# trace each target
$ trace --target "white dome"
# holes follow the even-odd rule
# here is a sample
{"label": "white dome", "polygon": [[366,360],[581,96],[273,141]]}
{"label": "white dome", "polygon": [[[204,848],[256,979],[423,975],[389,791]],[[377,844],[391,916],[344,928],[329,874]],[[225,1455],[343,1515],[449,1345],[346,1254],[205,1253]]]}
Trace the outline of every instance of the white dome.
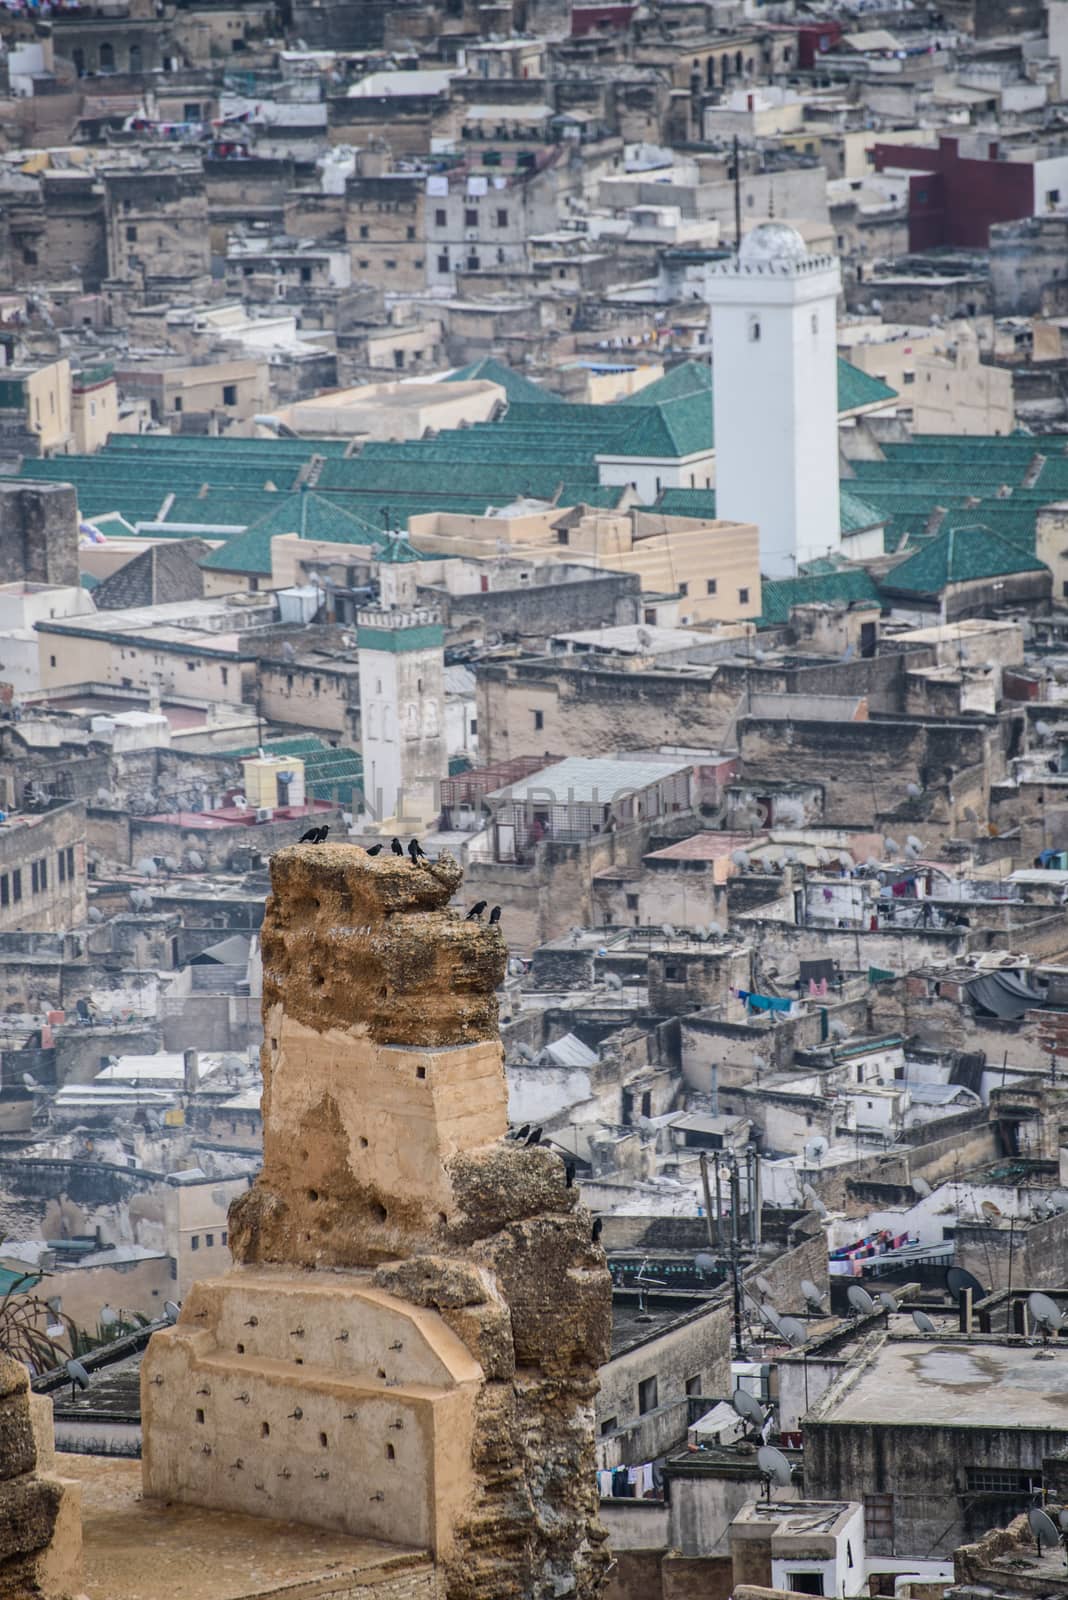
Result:
{"label": "white dome", "polygon": [[797,230],[787,224],[773,221],[760,224],[744,236],[738,258],[743,265],[755,265],[778,261],[798,262],[808,259],[808,251],[803,238]]}

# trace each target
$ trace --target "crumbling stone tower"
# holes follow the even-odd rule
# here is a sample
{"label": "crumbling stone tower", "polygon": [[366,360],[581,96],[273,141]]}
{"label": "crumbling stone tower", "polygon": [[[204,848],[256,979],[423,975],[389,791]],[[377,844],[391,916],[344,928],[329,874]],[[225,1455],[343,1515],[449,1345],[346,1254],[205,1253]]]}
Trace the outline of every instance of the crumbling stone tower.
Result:
{"label": "crumbling stone tower", "polygon": [[501,933],[445,909],[462,876],[451,856],[420,866],[391,854],[375,860],[353,845],[291,846],[275,854],[264,929],[264,1168],[253,1188],[231,1208],[232,1273],[194,1286],[175,1327],[152,1338],[142,1370],[145,1494],[277,1517],[433,1550],[449,1600],[594,1600],[608,1559],[596,1515],[593,1409],[597,1369],[609,1353],[610,1279],[559,1158],[506,1141],[506,1096],[495,994],[506,963]]}
{"label": "crumbling stone tower", "polygon": [[27,1368],[18,1361],[0,1351],[0,1600],[71,1600],[80,1590],[81,1533],[79,1485],[56,1475],[51,1401],[30,1392]]}

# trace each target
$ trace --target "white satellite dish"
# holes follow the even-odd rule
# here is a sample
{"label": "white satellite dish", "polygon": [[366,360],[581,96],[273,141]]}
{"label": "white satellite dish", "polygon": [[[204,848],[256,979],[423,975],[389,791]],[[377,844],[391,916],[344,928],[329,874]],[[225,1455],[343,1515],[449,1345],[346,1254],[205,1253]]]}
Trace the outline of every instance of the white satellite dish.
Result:
{"label": "white satellite dish", "polygon": [[911,1314],[914,1323],[919,1332],[926,1334],[936,1334],[938,1330],[936,1325],[928,1314],[921,1310],[913,1310]]}
{"label": "white satellite dish", "polygon": [[1058,1306],[1047,1296],[1038,1292],[1032,1292],[1028,1298],[1028,1309],[1032,1320],[1042,1333],[1044,1337],[1055,1336],[1064,1324],[1064,1318]]}
{"label": "white satellite dish", "polygon": [[807,1306],[812,1311],[821,1312],[823,1308],[823,1298],[819,1289],[811,1280],[803,1279],[800,1285],[801,1291]]}
{"label": "white satellite dish", "polygon": [[780,1319],[780,1330],[791,1346],[796,1347],[806,1343],[808,1338],[807,1326],[799,1319],[789,1316],[785,1316]]}
{"label": "white satellite dish", "polygon": [[771,1446],[762,1446],[757,1453],[758,1468],[765,1479],[770,1497],[770,1488],[772,1484],[782,1487],[788,1487],[792,1481],[792,1469],[789,1460],[778,1450]]}
{"label": "white satellite dish", "polygon": [[731,1397],[731,1404],[736,1413],[742,1418],[758,1427],[762,1426],[764,1418],[763,1409],[755,1397],[746,1390],[739,1388],[734,1391]]}
{"label": "white satellite dish", "polygon": [[876,1309],[874,1300],[860,1285],[852,1285],[848,1287],[847,1296],[850,1305],[857,1314],[862,1315],[870,1314]]}

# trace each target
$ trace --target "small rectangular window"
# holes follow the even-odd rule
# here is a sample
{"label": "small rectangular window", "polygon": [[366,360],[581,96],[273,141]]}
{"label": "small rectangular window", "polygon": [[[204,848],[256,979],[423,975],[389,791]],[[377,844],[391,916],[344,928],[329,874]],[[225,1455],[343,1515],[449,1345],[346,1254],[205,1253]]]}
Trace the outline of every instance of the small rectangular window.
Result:
{"label": "small rectangular window", "polygon": [[40,884],[42,891],[48,888],[48,869],[47,858],[40,858],[39,867]]}
{"label": "small rectangular window", "polygon": [[634,893],[628,893],[625,898],[626,902],[626,906],[628,910],[637,910],[639,907],[639,895]]}
{"label": "small rectangular window", "polygon": [[237,384],[228,384],[223,386],[223,404],[227,406],[235,406],[238,401]]}
{"label": "small rectangular window", "polygon": [[465,228],[477,228],[479,219],[477,208],[465,208],[464,217],[464,224]]}
{"label": "small rectangular window", "polygon": [[22,898],[22,878],[21,869],[14,869],[12,873],[12,898],[14,902],[19,902]]}
{"label": "small rectangular window", "polygon": [[214,1234],[209,1232],[205,1236],[205,1245],[208,1249],[214,1247]]}
{"label": "small rectangular window", "polygon": [[67,846],[65,852],[67,864],[67,871],[68,879],[72,880],[75,872],[75,852],[73,846]]}
{"label": "small rectangular window", "polygon": [[715,578],[706,579],[706,593],[711,596],[717,594],[717,581]]}
{"label": "small rectangular window", "polygon": [[508,223],[508,210],[503,208],[498,208],[496,215],[497,226],[501,228],[507,227]]}
{"label": "small rectangular window", "polygon": [[369,225],[365,224],[361,224],[359,228],[359,238],[366,241],[369,237]]}
{"label": "small rectangular window", "polygon": [[687,597],[689,591],[687,582],[680,582],[678,586],[678,592],[681,597]]}
{"label": "small rectangular window", "polygon": [[62,883],[66,881],[66,865],[64,855],[61,850],[57,857],[59,882]]}
{"label": "small rectangular window", "polygon": [[639,1414],[644,1415],[656,1408],[658,1403],[658,1385],[656,1376],[652,1376],[640,1382],[638,1386],[638,1404]]}
{"label": "small rectangular window", "polygon": [[750,596],[750,590],[746,587],[738,589],[738,599],[740,604],[745,605],[749,604]]}
{"label": "small rectangular window", "polygon": [[446,274],[450,271],[448,255],[440,255],[437,259],[437,269],[439,273]]}
{"label": "small rectangular window", "polygon": [[544,726],[544,713],[540,710],[533,711],[534,727],[535,731],[541,731]]}
{"label": "small rectangular window", "polygon": [[136,225],[127,225],[125,231],[126,241],[132,243],[137,241],[138,235],[138,231]]}
{"label": "small rectangular window", "polygon": [[435,210],[435,226],[442,227],[446,226],[447,220],[447,215],[445,209],[439,208]]}
{"label": "small rectangular window", "polygon": [[37,861],[31,862],[31,892],[35,894],[39,891],[39,874]]}
{"label": "small rectangular window", "polygon": [[416,230],[414,225],[408,225],[406,231],[406,239],[409,241],[414,241],[416,237]]}
{"label": "small rectangular window", "polygon": [[700,1373],[690,1377],[685,1380],[685,1391],[688,1396],[696,1396],[702,1394],[702,1381]]}
{"label": "small rectangular window", "polygon": [[9,891],[9,878],[7,873],[0,875],[0,907],[8,905],[10,896]]}
{"label": "small rectangular window", "polygon": [[196,1234],[191,1236],[190,1245],[191,1250],[196,1251],[200,1249],[200,1236]]}

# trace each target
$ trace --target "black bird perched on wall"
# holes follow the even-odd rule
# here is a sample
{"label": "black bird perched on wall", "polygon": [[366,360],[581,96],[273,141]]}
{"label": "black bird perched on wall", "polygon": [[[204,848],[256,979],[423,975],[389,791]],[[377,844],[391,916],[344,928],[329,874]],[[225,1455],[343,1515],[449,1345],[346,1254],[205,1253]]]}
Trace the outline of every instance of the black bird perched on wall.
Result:
{"label": "black bird perched on wall", "polygon": [[489,921],[490,925],[495,925],[499,924],[501,916],[501,909],[500,905],[495,905],[490,912]]}
{"label": "black bird perched on wall", "polygon": [[574,1163],[565,1162],[565,1173],[566,1185],[569,1189],[573,1186],[576,1170]]}
{"label": "black bird perched on wall", "polygon": [[369,856],[377,856],[381,851],[383,847],[381,843],[380,843],[368,848],[365,853]]}
{"label": "black bird perched on wall", "polygon": [[412,839],[409,844],[408,849],[408,853],[413,864],[417,864],[421,857],[427,859],[424,852],[416,839]]}
{"label": "black bird perched on wall", "polygon": [[398,856],[403,855],[403,847],[398,838],[394,837],[392,840],[391,849],[393,854]]}
{"label": "black bird perched on wall", "polygon": [[603,1226],[602,1218],[598,1217],[593,1220],[591,1234],[592,1242],[597,1243],[600,1239]]}
{"label": "black bird perched on wall", "polygon": [[539,1144],[543,1130],[541,1125],[533,1129],[525,1140],[526,1147],[532,1147]]}
{"label": "black bird perched on wall", "polygon": [[325,841],[329,831],[329,825],[313,828],[306,831],[298,842],[303,843],[320,843]]}
{"label": "black bird perched on wall", "polygon": [[484,900],[480,900],[473,905],[466,915],[466,920],[478,920],[480,921],[488,903]]}
{"label": "black bird perched on wall", "polygon": [[524,1140],[530,1131],[530,1124],[525,1124],[520,1129],[510,1131],[507,1137],[512,1140],[519,1141]]}

